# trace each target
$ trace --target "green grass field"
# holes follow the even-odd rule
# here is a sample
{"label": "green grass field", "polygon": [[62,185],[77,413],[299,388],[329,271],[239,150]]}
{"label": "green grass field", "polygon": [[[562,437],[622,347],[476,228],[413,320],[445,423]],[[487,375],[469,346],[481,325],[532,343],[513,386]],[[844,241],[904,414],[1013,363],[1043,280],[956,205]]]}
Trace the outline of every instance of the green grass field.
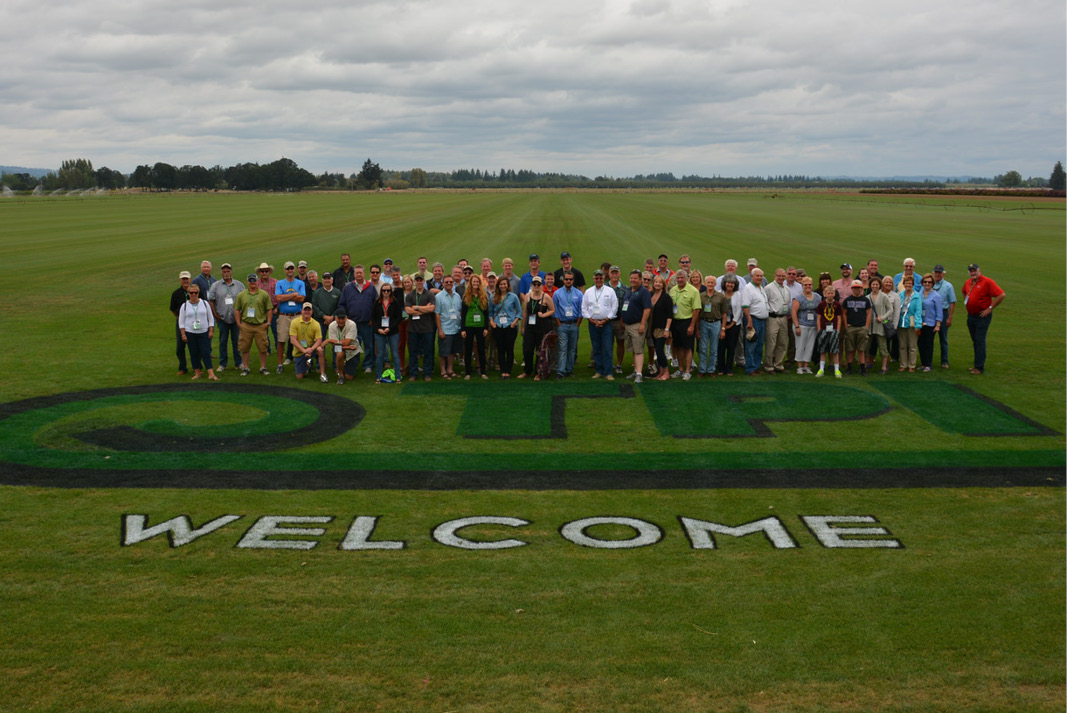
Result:
{"label": "green grass field", "polygon": [[[16,279],[4,281],[0,397],[0,606],[0,710],[773,711],[1054,711],[1065,707],[1064,329],[1063,325],[1064,203],[800,193],[590,193],[547,192],[268,195],[184,194],[0,200],[0,241]],[[766,269],[793,263],[813,272],[876,257],[891,275],[908,256],[923,269],[941,261],[958,289],[974,260],[1009,293],[992,326],[987,375],[967,375],[971,350],[962,316],[951,331],[951,371],[819,383],[792,374],[754,386],[710,382],[644,384],[630,390],[589,380],[587,368],[563,385],[519,382],[399,385],[298,383],[291,375],[237,379],[174,390],[173,322],[166,307],[179,270],[230,261],[238,278],[260,263],[305,259],[319,272],[336,267],[342,251],[367,264],[391,257],[409,271],[421,253],[444,263],[511,256],[521,272],[531,251],[552,268],[564,248],[587,275],[605,259],[630,269],[654,254],[689,252],[697,269],[717,274],[725,258],[757,257]],[[287,432],[313,422],[330,395],[366,411],[357,427],[287,448]],[[129,535],[130,515],[147,515],[146,528],[185,515],[193,529],[227,515],[241,517],[183,544]],[[636,533],[628,524],[593,524],[582,531],[602,548],[578,545],[566,524],[597,517],[633,518],[662,535],[652,545],[619,548]],[[466,550],[435,530],[451,520],[481,516],[517,519],[510,524],[474,524],[460,531],[461,543],[519,540],[522,546]],[[786,538],[719,532],[705,549],[681,517],[733,527],[759,522]],[[846,543],[872,538],[872,548],[830,547],[811,516],[868,516],[877,522],[836,524]],[[356,517],[378,517],[371,543],[403,542],[402,548],[353,550],[342,545]],[[152,447],[133,451],[94,443],[85,435],[132,428]],[[276,526],[316,531],[257,536],[253,523],[266,516],[318,518]],[[578,364],[588,362],[588,336],[583,334]],[[265,386],[298,389],[302,401]]]}

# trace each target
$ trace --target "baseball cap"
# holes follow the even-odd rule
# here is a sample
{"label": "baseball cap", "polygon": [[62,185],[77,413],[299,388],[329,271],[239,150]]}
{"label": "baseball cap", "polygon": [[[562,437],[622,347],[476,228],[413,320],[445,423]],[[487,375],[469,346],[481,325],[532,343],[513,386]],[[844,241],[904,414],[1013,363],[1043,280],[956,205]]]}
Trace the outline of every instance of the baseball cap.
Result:
{"label": "baseball cap", "polygon": [[232,265],[227,262],[222,264],[220,269],[232,269]]}
{"label": "baseball cap", "polygon": [[258,278],[256,274],[254,273],[249,273],[246,278],[246,281],[251,282],[256,281],[254,282],[258,282]]}
{"label": "baseball cap", "polygon": [[561,259],[568,258],[572,257],[570,253],[566,251],[565,251],[561,253],[560,257]]}
{"label": "baseball cap", "polygon": [[334,316],[336,318],[347,318],[347,314],[346,310],[342,308],[335,311]]}
{"label": "baseball cap", "polygon": [[424,275],[420,273],[416,273],[414,276],[414,280],[417,281],[424,281]]}
{"label": "baseball cap", "polygon": [[859,280],[853,280],[851,284],[851,288],[861,288],[863,287],[863,283]]}
{"label": "baseball cap", "polygon": [[847,263],[842,263],[840,267],[840,269],[847,269],[852,270],[853,268],[851,264]]}
{"label": "baseball cap", "polygon": [[539,276],[534,276],[531,281],[531,284],[543,284],[543,279]]}
{"label": "baseball cap", "polygon": [[383,261],[383,265],[386,264],[393,264],[393,260],[390,258],[385,258]]}
{"label": "baseball cap", "polygon": [[979,265],[976,263],[972,263],[968,265],[968,270],[977,269],[979,269]]}
{"label": "baseball cap", "polygon": [[751,267],[752,266],[758,266],[758,260],[755,258],[749,258],[747,261],[746,265]]}
{"label": "baseball cap", "polygon": [[179,274],[179,279],[183,279],[183,278],[187,279],[191,278],[191,275],[189,271],[181,271]]}
{"label": "baseball cap", "polygon": [[296,266],[293,261],[286,261],[283,267],[284,269],[295,268]]}
{"label": "baseball cap", "polygon": [[933,272],[937,273],[938,272],[945,272],[945,269],[943,265],[939,264],[938,264],[933,267]]}
{"label": "baseball cap", "polygon": [[308,310],[313,309],[313,305],[310,303],[305,302],[302,307],[302,311],[304,310]]}
{"label": "baseball cap", "polygon": [[620,272],[621,268],[617,265],[611,265],[610,268],[610,272]]}
{"label": "baseball cap", "polygon": [[307,261],[303,260],[299,260],[297,267],[307,267],[308,265]]}
{"label": "baseball cap", "polygon": [[331,278],[333,277],[331,272],[324,272],[321,276],[322,279]]}
{"label": "baseball cap", "polygon": [[531,260],[538,260],[540,259],[538,255],[539,254],[533,253],[531,254],[530,254],[528,259]]}
{"label": "baseball cap", "polygon": [[593,272],[594,276],[599,276],[603,277],[605,274],[602,269],[598,269]]}

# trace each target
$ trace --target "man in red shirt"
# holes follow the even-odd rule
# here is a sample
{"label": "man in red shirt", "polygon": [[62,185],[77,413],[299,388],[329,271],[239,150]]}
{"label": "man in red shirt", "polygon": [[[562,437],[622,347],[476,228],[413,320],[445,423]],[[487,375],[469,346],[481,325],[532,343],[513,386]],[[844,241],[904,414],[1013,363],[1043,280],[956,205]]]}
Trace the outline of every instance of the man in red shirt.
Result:
{"label": "man in red shirt", "polygon": [[974,349],[974,366],[969,373],[979,375],[984,372],[986,353],[986,338],[993,311],[1005,298],[1005,293],[992,279],[982,275],[978,265],[973,263],[968,266],[969,278],[963,285],[963,292],[968,315],[967,323]]}

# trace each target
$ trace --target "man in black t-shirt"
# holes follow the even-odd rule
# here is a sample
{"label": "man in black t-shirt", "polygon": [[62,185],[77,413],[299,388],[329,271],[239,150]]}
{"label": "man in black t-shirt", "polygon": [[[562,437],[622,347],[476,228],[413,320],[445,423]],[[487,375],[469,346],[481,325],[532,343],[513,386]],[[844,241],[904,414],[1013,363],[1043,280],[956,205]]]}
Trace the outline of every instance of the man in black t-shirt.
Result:
{"label": "man in black t-shirt", "polygon": [[564,273],[570,273],[574,276],[572,287],[580,289],[584,288],[586,284],[584,277],[580,270],[572,267],[573,260],[571,254],[565,251],[561,255],[561,267],[553,273],[556,287],[558,288],[563,286],[563,277]]}

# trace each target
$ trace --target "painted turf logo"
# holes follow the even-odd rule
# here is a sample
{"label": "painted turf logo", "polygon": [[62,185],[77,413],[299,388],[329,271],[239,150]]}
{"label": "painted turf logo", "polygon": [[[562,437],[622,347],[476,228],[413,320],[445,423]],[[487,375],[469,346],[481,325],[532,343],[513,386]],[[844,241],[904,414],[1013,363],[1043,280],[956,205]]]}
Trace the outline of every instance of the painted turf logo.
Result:
{"label": "painted turf logo", "polygon": [[[775,439],[774,423],[870,420],[899,409],[909,411],[942,433],[975,438],[976,446],[993,436],[1055,436],[1059,434],[999,403],[963,387],[940,381],[913,382],[870,380],[870,388],[791,382],[721,380],[710,383],[664,383],[636,391],[632,385],[589,382],[518,385],[513,382],[405,384],[395,395],[398,408],[431,409],[435,398],[445,397],[441,413],[456,420],[455,435],[471,444],[500,440],[567,439],[566,411],[572,400],[600,399],[610,409],[644,408],[660,438],[707,441],[707,450],[675,459],[635,454],[638,471],[603,453],[569,454],[562,469],[557,455],[519,452],[502,468],[501,456],[472,449],[462,457],[430,453],[420,469],[381,469],[377,457],[322,451],[316,457],[328,467],[287,469],[285,456],[262,458],[271,451],[289,451],[343,437],[358,439],[367,411],[351,398],[304,389],[233,384],[216,385],[170,384],[94,390],[0,404],[0,484],[64,487],[187,487],[283,489],[436,489],[475,488],[484,489],[784,487],[940,487],[962,485],[1063,485],[1063,448],[1040,451],[965,451],[977,468],[954,474],[949,459],[960,455],[949,451],[918,468],[915,461],[899,464],[888,481],[877,468],[856,472],[857,453],[820,454],[809,463],[772,450],[755,462],[740,463],[715,448],[720,439]],[[173,415],[192,408],[212,413],[211,426],[184,424]],[[500,396],[512,396],[522,389],[522,408],[495,408]],[[988,473],[999,455],[1022,452],[1027,457]],[[465,399],[457,412],[455,396]]]}

